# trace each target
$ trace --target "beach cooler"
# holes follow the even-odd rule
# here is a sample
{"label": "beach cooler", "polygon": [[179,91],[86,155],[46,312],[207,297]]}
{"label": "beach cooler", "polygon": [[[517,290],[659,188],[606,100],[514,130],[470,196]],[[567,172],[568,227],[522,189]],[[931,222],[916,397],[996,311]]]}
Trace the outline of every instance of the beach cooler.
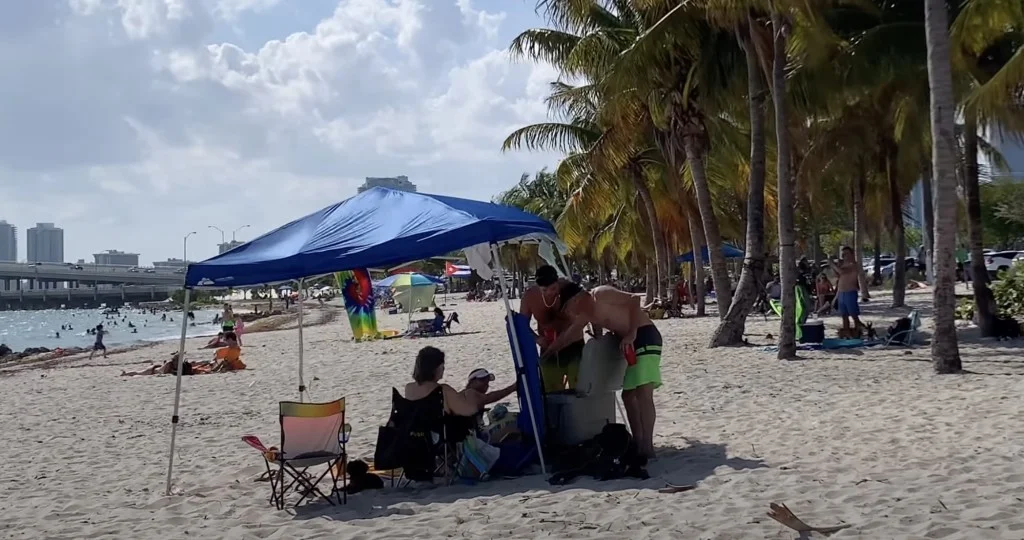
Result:
{"label": "beach cooler", "polygon": [[606,424],[616,422],[615,393],[621,389],[627,364],[619,349],[618,341],[614,336],[606,335],[598,339],[592,339],[586,343],[579,371],[577,387],[574,391],[547,394],[545,398],[549,429],[549,442],[558,445],[575,445],[592,438],[600,433]]}
{"label": "beach cooler", "polygon": [[814,320],[813,321],[809,321],[801,325],[801,333],[799,341],[801,343],[808,343],[819,344],[823,342],[825,338],[825,328],[822,320]]}

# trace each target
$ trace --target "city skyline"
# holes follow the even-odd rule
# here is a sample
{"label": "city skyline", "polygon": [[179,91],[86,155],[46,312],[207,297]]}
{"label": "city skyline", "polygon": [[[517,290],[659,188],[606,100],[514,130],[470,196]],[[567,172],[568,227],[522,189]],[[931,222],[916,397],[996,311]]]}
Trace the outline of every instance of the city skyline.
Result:
{"label": "city skyline", "polygon": [[[98,250],[88,250],[72,245],[71,251],[67,251],[68,243],[65,237],[69,231],[54,222],[36,222],[32,227],[22,228],[8,220],[0,217],[0,261],[29,263],[36,262],[50,262],[92,264],[114,264],[132,266],[152,266],[156,263],[172,263],[181,260],[181,255],[148,256],[140,251],[109,248]],[[30,230],[38,229],[41,226],[48,226],[62,234],[62,242],[60,248],[62,255],[59,260],[30,260],[28,249],[30,243],[28,239]],[[197,262],[226,251],[221,245],[219,233],[213,231],[202,237],[193,236],[190,240],[190,247],[196,247],[197,252],[203,251],[203,239],[213,246],[213,254],[199,259],[193,255],[189,256],[189,262]],[[109,262],[98,262],[97,257],[113,255],[132,255],[138,258],[137,262],[131,263]],[[13,231],[14,246],[16,255],[13,259],[5,259],[8,235]],[[227,241],[224,245],[230,245],[229,249],[248,241],[246,240]],[[168,266],[167,264],[154,266]]]}

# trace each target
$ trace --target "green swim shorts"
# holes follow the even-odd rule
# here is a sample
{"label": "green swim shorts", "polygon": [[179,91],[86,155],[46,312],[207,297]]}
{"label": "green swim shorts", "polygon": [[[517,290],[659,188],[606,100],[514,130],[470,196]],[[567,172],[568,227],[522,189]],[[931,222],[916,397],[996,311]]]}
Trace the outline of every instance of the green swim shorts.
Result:
{"label": "green swim shorts", "polygon": [[624,391],[634,390],[642,385],[653,384],[655,389],[662,385],[660,367],[662,347],[662,337],[656,326],[652,324],[643,326],[637,329],[637,336],[633,343],[637,359],[636,364],[627,367],[624,378],[623,387]]}

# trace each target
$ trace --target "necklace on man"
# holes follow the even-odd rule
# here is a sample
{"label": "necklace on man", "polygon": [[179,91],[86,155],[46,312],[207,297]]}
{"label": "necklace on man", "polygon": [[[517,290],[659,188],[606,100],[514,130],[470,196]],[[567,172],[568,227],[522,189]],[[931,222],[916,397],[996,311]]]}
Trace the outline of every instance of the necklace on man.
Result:
{"label": "necklace on man", "polygon": [[542,291],[542,301],[543,301],[546,308],[552,308],[558,300],[558,296],[556,295],[550,304],[548,302]]}

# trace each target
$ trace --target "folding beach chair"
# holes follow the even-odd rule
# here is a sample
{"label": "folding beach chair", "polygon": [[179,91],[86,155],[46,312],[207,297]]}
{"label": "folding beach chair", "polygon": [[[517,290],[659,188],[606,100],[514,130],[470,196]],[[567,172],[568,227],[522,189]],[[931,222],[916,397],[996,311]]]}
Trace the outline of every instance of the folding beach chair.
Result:
{"label": "folding beach chair", "polygon": [[884,340],[883,345],[887,347],[893,345],[911,346],[915,345],[916,333],[921,324],[920,316],[917,310],[913,310],[907,317],[909,320],[909,327],[905,329],[890,333]]}
{"label": "folding beach chair", "polygon": [[[392,388],[392,410],[388,423],[380,428],[374,458],[374,467],[381,470],[402,470],[397,480],[400,487],[404,481],[431,481],[440,473],[451,481],[449,462],[449,446],[445,419],[443,391],[439,386],[433,393],[419,400],[409,400],[403,397],[396,388]],[[392,475],[391,480],[393,486],[396,478]]]}
{"label": "folding beach chair", "polygon": [[[305,499],[317,496],[334,506],[336,497],[338,503],[347,504],[346,480],[344,475],[335,474],[334,470],[343,470],[347,457],[346,451],[347,435],[351,430],[345,423],[345,398],[333,402],[317,403],[281,402],[279,415],[281,428],[281,449],[267,448],[255,436],[244,436],[243,441],[260,451],[264,457],[271,488],[270,500],[279,510],[285,507],[285,493],[294,488],[302,495],[295,505],[301,504]],[[318,484],[330,475],[331,489],[327,494],[320,489]],[[326,469],[318,476],[306,472],[309,468],[324,465]],[[276,471],[271,464],[277,465]]]}

